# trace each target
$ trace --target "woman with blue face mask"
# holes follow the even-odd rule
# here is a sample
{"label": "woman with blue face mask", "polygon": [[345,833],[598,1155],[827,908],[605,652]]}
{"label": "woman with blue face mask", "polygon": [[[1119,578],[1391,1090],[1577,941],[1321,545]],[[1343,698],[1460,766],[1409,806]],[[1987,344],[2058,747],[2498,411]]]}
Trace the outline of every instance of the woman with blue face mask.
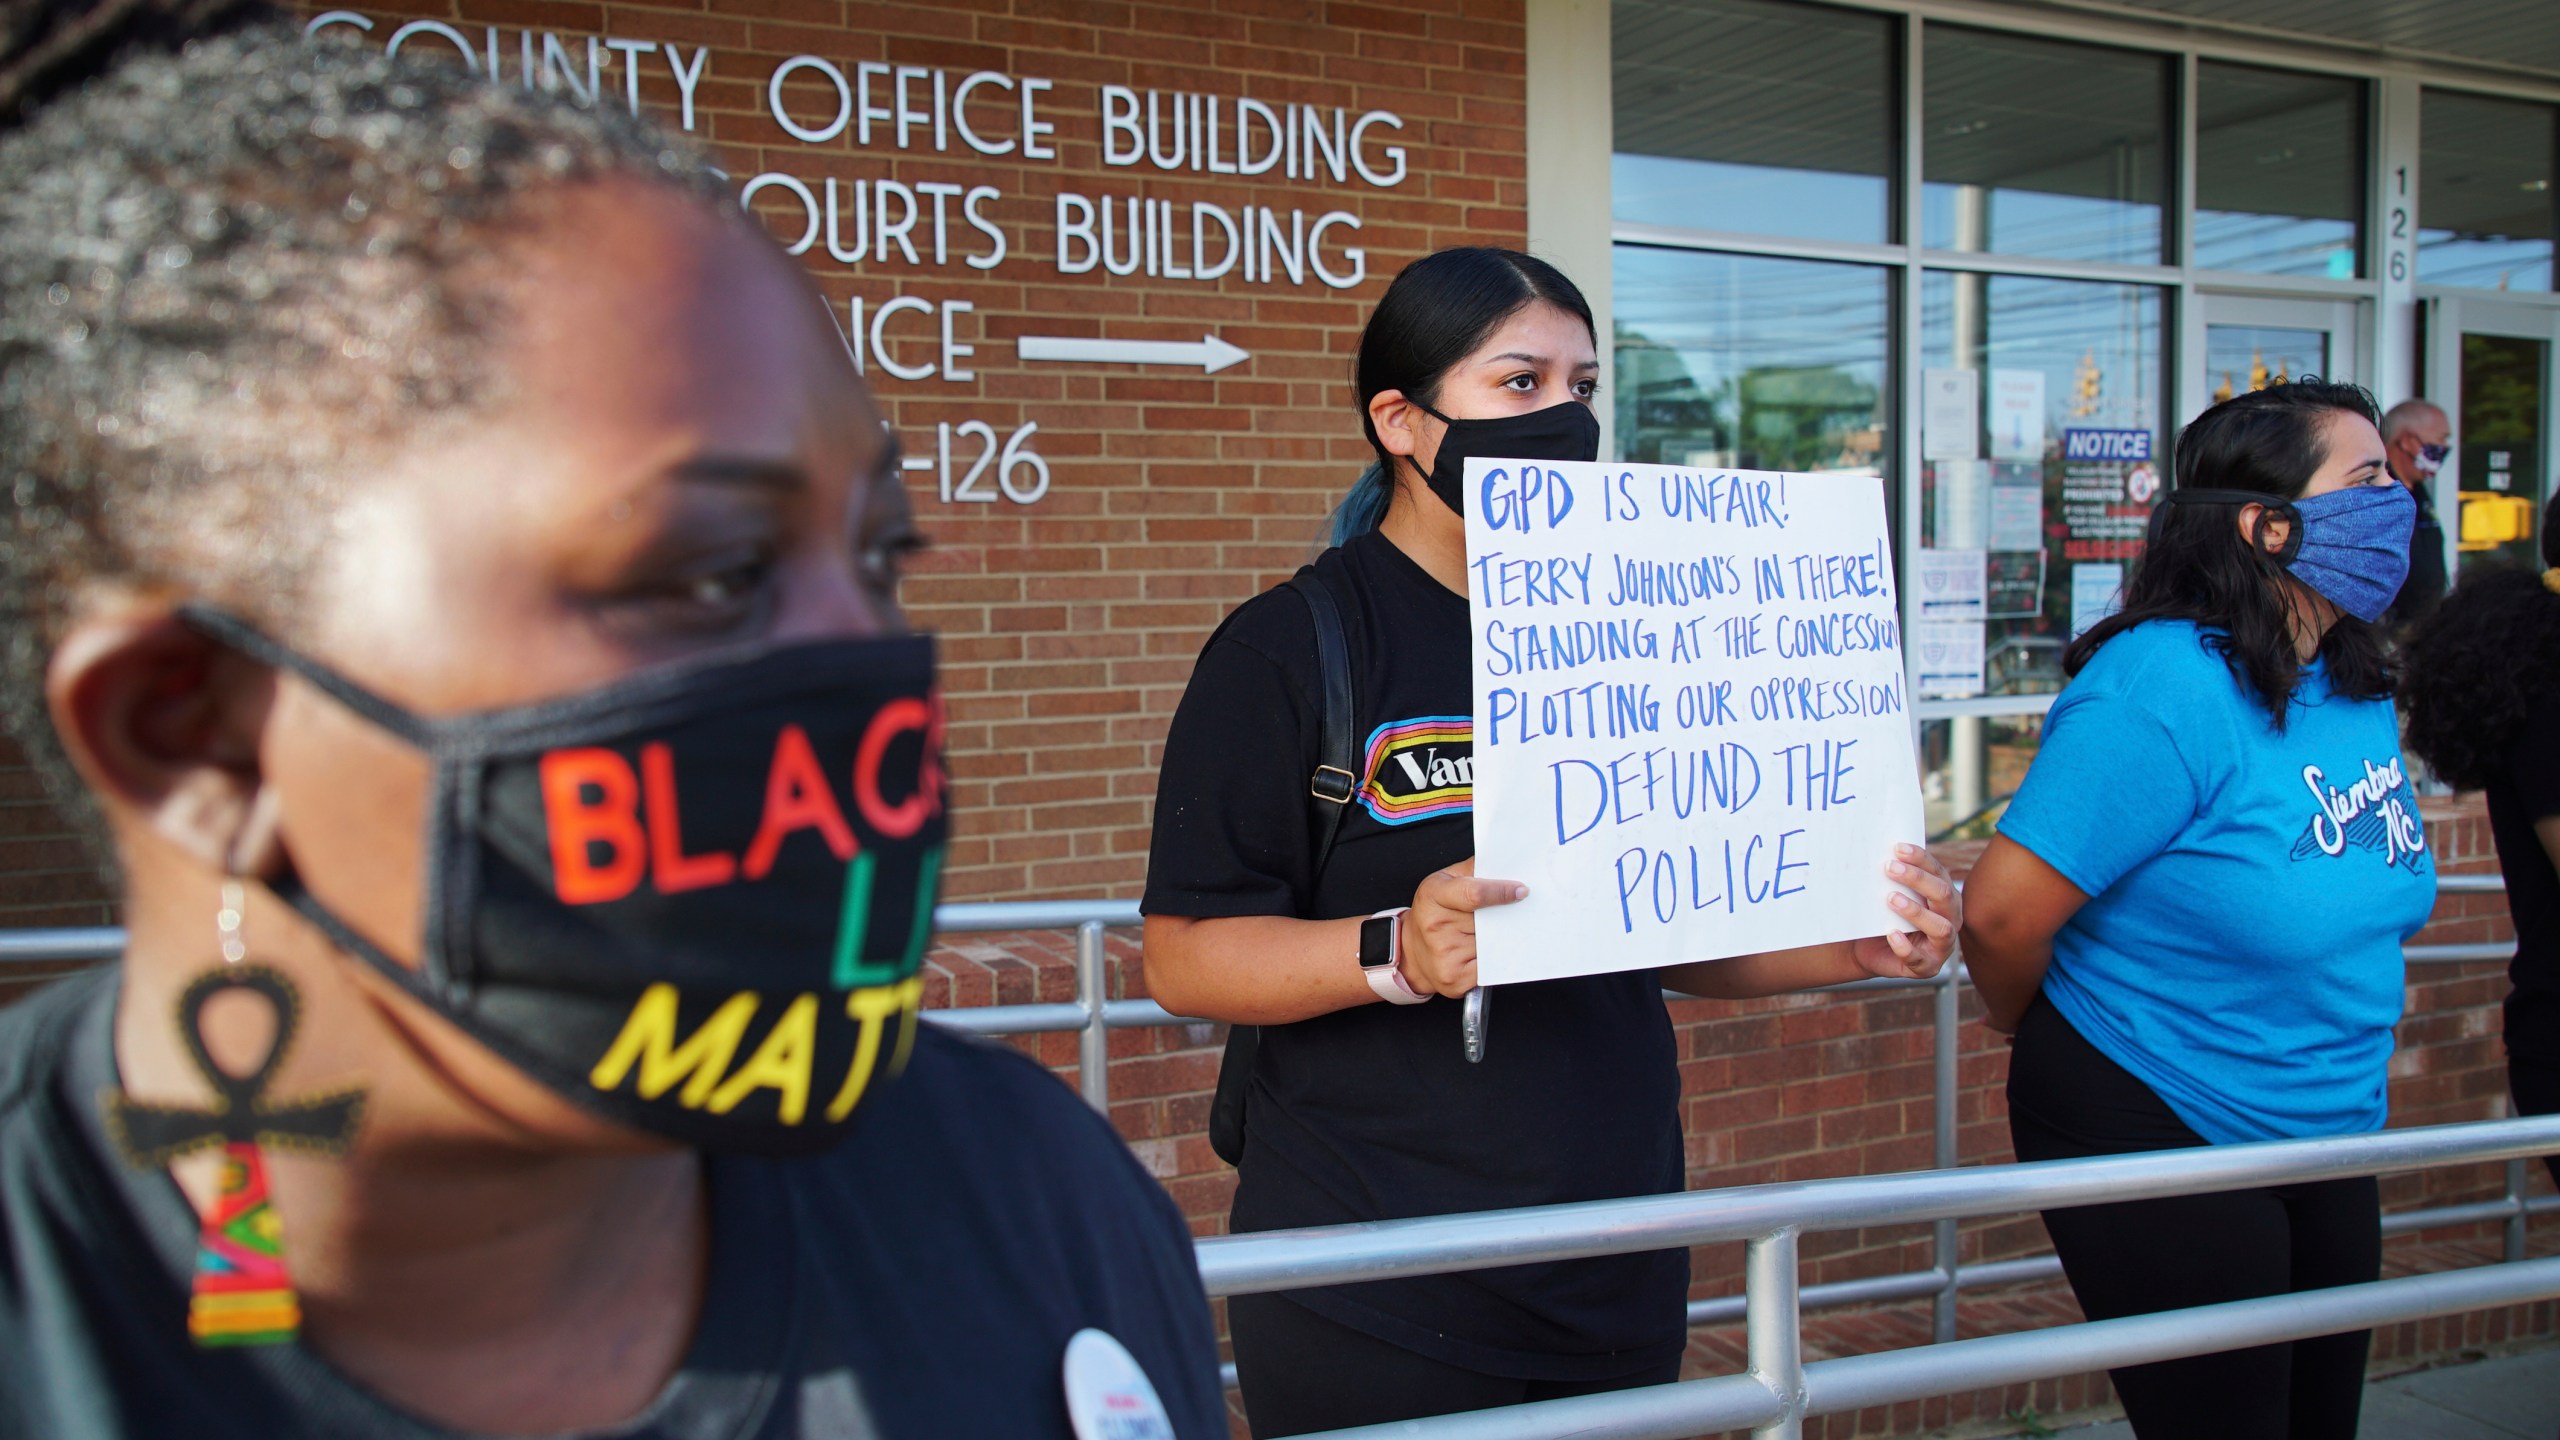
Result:
{"label": "woman with blue face mask", "polygon": [[[2372,400],[2361,388],[2304,381],[2237,396],[2201,414],[2178,438],[2175,489],[2159,508],[2119,612],[2082,635],[2065,655],[2073,680],[2048,714],[2039,756],[1969,882],[1964,951],[1993,1029],[2014,1035],[2007,1095],[2016,1154],[2027,1161],[2374,1131],[2386,1121],[2387,1067],[2403,999],[2401,945],[2432,909],[2436,872],[2400,752],[2379,620],[2405,576],[2415,504],[2387,470]],[[2380,1251],[2377,1183],[2358,1178],[2045,1212],[2045,1222],[2083,1309],[2097,1319],[2375,1280]],[[2112,1371],[2135,1432],[2149,1440],[2350,1440],[2356,1431],[2368,1334],[2359,1332]]]}

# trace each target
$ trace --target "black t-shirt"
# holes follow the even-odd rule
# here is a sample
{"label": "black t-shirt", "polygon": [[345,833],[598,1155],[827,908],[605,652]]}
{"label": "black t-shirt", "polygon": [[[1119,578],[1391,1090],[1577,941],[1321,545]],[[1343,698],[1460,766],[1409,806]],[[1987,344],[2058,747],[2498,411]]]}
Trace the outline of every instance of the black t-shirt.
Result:
{"label": "black t-shirt", "polygon": [[[1213,1334],[1185,1222],[1097,1116],[1025,1057],[925,1026],[903,1082],[881,1095],[848,1142],[822,1157],[785,1161],[708,1158],[712,1253],[701,1320],[682,1369],[643,1417],[608,1433],[637,1440],[820,1440],[1071,1435],[1061,1381],[1067,1339],[1088,1325],[1117,1336],[1149,1374],[1184,1440],[1227,1435]],[[107,1150],[96,1097],[115,1082],[111,1038],[117,975],[111,967],[63,983],[0,1014],[0,1440],[269,1440],[361,1436],[371,1440],[460,1440],[454,1433],[395,1409],[298,1344],[199,1350],[185,1332],[196,1217],[167,1172],[132,1172]]]}
{"label": "black t-shirt", "polygon": [[2560,814],[2560,690],[2554,690],[2530,708],[2499,776],[2485,789],[2493,834],[2505,879],[2518,947],[2511,969],[2513,988],[2505,1009],[2505,1037],[2511,1056],[2534,1068],[2560,1071],[2560,878],[2534,827],[2536,821]]}
{"label": "black t-shirt", "polygon": [[[1683,1175],[1674,1038],[1652,970],[1507,986],[1495,993],[1485,1060],[1464,1061],[1458,1001],[1364,1005],[1262,1032],[1232,1225],[1241,1232],[1678,1191]],[[1468,604],[1374,532],[1326,553],[1315,564],[1350,603],[1344,618],[1358,692],[1363,781],[1322,876],[1314,875],[1308,784],[1317,759],[1322,696],[1311,617],[1298,596],[1274,590],[1243,605],[1208,642],[1171,726],[1159,787],[1145,911],[1169,916],[1339,918],[1408,904],[1423,877],[1473,854]],[[1489,1373],[1533,1379],[1601,1379],[1660,1364],[1680,1353],[1687,1254],[1668,1251],[1284,1293],[1326,1317],[1432,1357]]]}
{"label": "black t-shirt", "polygon": [[2418,507],[2410,544],[2410,564],[2404,583],[2385,615],[2383,624],[2394,628],[2413,625],[2427,617],[2441,602],[2447,590],[2447,572],[2443,549],[2444,534],[2425,485],[2411,488]]}

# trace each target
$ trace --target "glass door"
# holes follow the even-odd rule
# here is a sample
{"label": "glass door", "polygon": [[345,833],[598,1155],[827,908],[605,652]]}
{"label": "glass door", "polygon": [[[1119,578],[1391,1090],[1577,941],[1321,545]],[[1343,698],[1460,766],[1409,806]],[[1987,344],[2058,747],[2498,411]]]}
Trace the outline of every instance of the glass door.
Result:
{"label": "glass door", "polygon": [[2428,396],[2447,410],[2452,422],[2452,450],[2435,483],[2436,505],[2447,534],[2449,571],[2458,579],[2487,563],[2534,563],[2538,527],[2551,494],[2555,435],[2553,349],[2560,336],[2560,311],[2546,306],[2439,296],[2427,302],[2425,378]]}
{"label": "glass door", "polygon": [[2266,385],[2310,378],[2362,383],[2365,372],[2359,352],[2358,302],[2209,294],[2204,297],[2204,341],[2194,361],[2201,370],[2189,376],[2195,393],[2208,405]]}

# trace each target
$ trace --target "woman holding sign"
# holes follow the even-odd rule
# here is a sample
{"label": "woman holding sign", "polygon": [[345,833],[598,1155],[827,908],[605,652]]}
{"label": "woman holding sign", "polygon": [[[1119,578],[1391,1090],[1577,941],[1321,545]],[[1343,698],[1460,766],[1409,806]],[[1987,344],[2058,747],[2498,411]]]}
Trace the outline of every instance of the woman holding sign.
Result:
{"label": "woman holding sign", "polygon": [[[1336,544],[1290,584],[1241,606],[1206,646],[1167,739],[1146,900],[1148,970],[1155,996],[1173,1011],[1264,1027],[1247,1075],[1233,1229],[1260,1230],[1678,1191],[1684,1180],[1677,1057],[1661,986],[1722,998],[1764,995],[1878,975],[1928,976],[1944,962],[1960,912],[1947,874],[1923,851],[1904,849],[1890,877],[1924,898],[1894,897],[1914,932],[1656,971],[1631,971],[1505,987],[1498,1042],[1474,1065],[1461,1046],[1459,1000],[1475,986],[1474,911],[1525,898],[1521,884],[1474,875],[1467,568],[1460,482],[1466,457],[1596,459],[1596,351],[1590,308],[1569,280],[1543,262],[1511,251],[1466,247],[1415,261],[1390,286],[1363,334],[1355,379],[1363,428],[1378,457],[1336,516]],[[1666,1381],[1676,1377],[1684,1342],[1685,1253],[1669,1251],[1235,1298],[1228,1306],[1246,1408],[1257,1436],[1287,1435]],[[1327,686],[1328,618],[1338,617],[1347,685]],[[1326,746],[1342,730],[1358,742],[1353,755]]]}
{"label": "woman holding sign", "polygon": [[[2033,1160],[2373,1131],[2385,1123],[2387,1066],[2403,1001],[2402,941],[2427,921],[2435,871],[2402,760],[2378,621],[2404,577],[2415,503],[2389,473],[2371,398],[2356,387],[2302,381],[2240,395],[2201,414],[2178,439],[2175,489],[2156,514],[2121,610],[2076,641],[2065,658],[2075,677],[2049,714],[2039,756],[1970,880],[1965,952],[1994,1029],[2016,1034],[2007,1091],[2017,1156]],[[2380,1265],[2377,1182],[2368,1177],[2046,1212],[2045,1221],[2084,1310],[2097,1319],[2373,1280]],[[2357,1425],[2368,1335],[2361,1332],[2117,1370],[2113,1376],[2137,1433],[2152,1437],[2352,1437]]]}

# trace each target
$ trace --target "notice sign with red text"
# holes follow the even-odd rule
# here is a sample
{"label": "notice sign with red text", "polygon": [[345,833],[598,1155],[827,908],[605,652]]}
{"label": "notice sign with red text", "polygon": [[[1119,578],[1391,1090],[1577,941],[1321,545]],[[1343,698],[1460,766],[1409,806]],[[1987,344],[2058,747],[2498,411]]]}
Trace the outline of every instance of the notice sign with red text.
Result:
{"label": "notice sign with red text", "polygon": [[1869,476],[1751,472],[1652,465],[1469,460],[1465,496],[1472,637],[1474,814],[1478,875],[1525,882],[1528,899],[1477,914],[1480,978],[1488,985],[1685,963],[1904,930],[1886,903],[1892,846],[1925,838],[1903,658],[1902,616],[1880,480]]}

